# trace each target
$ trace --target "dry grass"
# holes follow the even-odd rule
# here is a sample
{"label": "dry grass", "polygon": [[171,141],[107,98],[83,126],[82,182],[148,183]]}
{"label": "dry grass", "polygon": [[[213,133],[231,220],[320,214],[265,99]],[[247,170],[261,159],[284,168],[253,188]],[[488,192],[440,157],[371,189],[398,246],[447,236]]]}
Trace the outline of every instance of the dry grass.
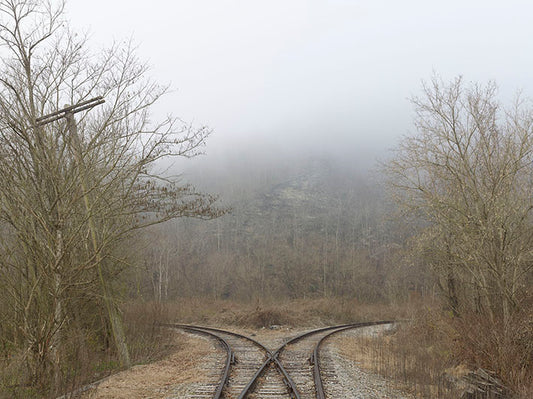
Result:
{"label": "dry grass", "polygon": [[232,325],[240,327],[259,328],[275,325],[280,325],[297,327],[306,326],[318,326],[381,319],[394,319],[407,317],[408,311],[406,307],[381,304],[362,304],[352,299],[335,298],[337,299],[318,299],[283,301],[277,302],[269,301],[249,303],[239,303],[231,301],[209,301],[193,299],[183,299],[176,303],[166,303],[165,308],[164,319],[175,322],[210,325]]}
{"label": "dry grass", "polygon": [[377,336],[345,337],[339,343],[343,349],[343,353],[362,367],[396,381],[406,389],[419,397],[449,399],[459,397],[448,378],[452,370],[457,365],[452,355],[453,346],[448,336],[449,330],[443,320],[427,317],[414,321],[402,323],[392,332],[384,335]]}
{"label": "dry grass", "polygon": [[[102,338],[104,332],[90,331],[77,325],[71,325],[68,330],[63,331],[63,341],[60,349],[61,365],[59,381],[51,385],[52,378],[43,378],[43,383],[39,384],[32,380],[28,359],[31,354],[22,352],[16,348],[5,349],[0,358],[0,399],[11,398],[55,397],[66,392],[71,392],[93,381],[98,380],[120,370],[119,362],[110,342]],[[124,307],[124,320],[132,361],[137,364],[141,364],[158,360],[176,348],[176,343],[172,338],[172,333],[167,330],[159,328],[155,323],[161,319],[163,312],[162,307],[152,304],[132,304]]]}
{"label": "dry grass", "polygon": [[[398,306],[386,304],[361,304],[354,300],[338,298],[268,302],[241,303],[219,300],[184,299],[163,305],[154,303],[129,303],[123,307],[123,316],[133,361],[138,365],[161,360],[164,356],[183,349],[170,330],[158,327],[158,322],[173,322],[258,329],[275,325],[302,328],[371,320],[409,319],[392,334],[376,338],[363,337],[342,339],[343,353],[364,367],[400,382],[420,397],[433,398],[452,398],[459,397],[450,383],[473,368],[481,367],[494,371],[522,398],[533,398],[533,311],[529,309],[515,318],[512,329],[487,324],[486,320],[472,316],[456,319],[440,310],[439,304],[413,303]],[[120,370],[114,353],[95,336],[74,329],[68,333],[64,348],[64,381],[60,390],[66,392]],[[36,397],[41,394],[28,383],[23,354],[13,351],[0,359],[0,398],[17,398]]]}
{"label": "dry grass", "polygon": [[173,333],[174,349],[163,359],[147,365],[138,365],[109,377],[94,389],[86,393],[82,398],[93,399],[112,399],[163,398],[173,394],[180,386],[204,381],[209,377],[205,375],[205,370],[200,369],[199,365],[204,363],[200,360],[212,351],[212,347],[207,340],[180,335]]}
{"label": "dry grass", "polygon": [[0,360],[0,399],[34,397],[38,394],[37,388],[30,386],[27,382],[29,377],[23,353],[12,351],[8,356]]}
{"label": "dry grass", "polygon": [[58,380],[51,384],[52,378],[44,378],[40,381],[33,381],[30,367],[32,363],[28,359],[31,353],[13,350],[9,357],[0,360],[0,398],[16,398],[55,397],[65,392],[69,392],[89,382],[102,377],[117,369],[118,364],[114,355],[111,351],[104,350],[99,341],[95,336],[82,329],[71,328],[64,331],[63,344],[60,349],[61,366]]}
{"label": "dry grass", "polygon": [[133,363],[140,364],[162,359],[166,355],[175,348],[176,343],[173,333],[167,329],[159,327],[159,322],[164,322],[168,320],[167,311],[166,307],[160,304],[153,302],[148,303],[134,303],[126,304],[123,308],[123,317],[130,354]]}
{"label": "dry grass", "polygon": [[533,398],[533,307],[526,307],[514,315],[510,323],[506,326],[498,320],[492,324],[486,317],[473,314],[454,320],[453,326],[457,333],[456,354],[470,364],[495,372],[507,386],[513,389],[520,398]]}
{"label": "dry grass", "polygon": [[376,337],[345,337],[339,343],[343,348],[343,353],[363,367],[400,382],[412,392],[422,398],[456,398],[460,396],[461,377],[480,367],[495,373],[516,396],[524,399],[533,397],[533,321],[532,313],[529,309],[516,317],[512,324],[512,328],[505,329],[497,323],[493,324],[478,315],[471,315],[455,318],[438,307],[424,307],[413,313],[409,322],[401,323],[394,333]]}

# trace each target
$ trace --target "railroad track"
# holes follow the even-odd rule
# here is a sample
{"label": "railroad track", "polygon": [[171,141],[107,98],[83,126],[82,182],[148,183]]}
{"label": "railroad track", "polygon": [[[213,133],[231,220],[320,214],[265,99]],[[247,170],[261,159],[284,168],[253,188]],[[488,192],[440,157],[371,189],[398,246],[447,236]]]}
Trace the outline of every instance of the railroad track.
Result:
{"label": "railroad track", "polygon": [[297,396],[293,395],[294,386],[290,380],[286,378],[286,373],[281,365],[272,368],[272,354],[270,350],[254,339],[234,332],[207,327],[173,324],[166,324],[167,327],[179,328],[193,333],[211,336],[219,342],[226,352],[226,359],[217,384],[209,384],[201,388],[192,398],[239,398],[255,398],[283,399]]}
{"label": "railroad track", "polygon": [[206,335],[216,339],[226,352],[226,359],[223,366],[219,364],[218,369],[211,377],[218,380],[202,387],[192,398],[236,398],[241,399],[248,398],[252,399],[259,398],[279,399],[292,398],[314,398],[323,399],[327,398],[324,388],[323,376],[331,378],[331,372],[324,373],[321,367],[320,349],[323,343],[334,334],[352,329],[392,323],[390,320],[374,322],[358,323],[315,329],[291,338],[273,352],[254,339],[229,331],[206,327],[175,324],[164,324],[168,327],[183,329],[192,333]]}
{"label": "railroad track", "polygon": [[344,332],[356,328],[360,328],[393,323],[392,321],[379,321],[375,322],[366,322],[333,329],[333,331],[329,331],[318,341],[313,350],[310,360],[310,362],[313,366],[313,378],[315,385],[316,399],[326,399],[326,393],[325,393],[323,377],[328,375],[327,374],[321,365],[320,350],[323,343],[334,334]]}

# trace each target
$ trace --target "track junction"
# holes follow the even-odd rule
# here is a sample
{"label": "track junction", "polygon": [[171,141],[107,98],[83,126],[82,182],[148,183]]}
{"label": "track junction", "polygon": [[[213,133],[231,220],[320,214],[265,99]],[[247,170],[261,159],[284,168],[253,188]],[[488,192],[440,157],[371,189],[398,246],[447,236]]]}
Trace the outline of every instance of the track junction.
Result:
{"label": "track junction", "polygon": [[325,381],[336,377],[322,363],[320,352],[322,344],[334,335],[342,332],[366,327],[392,324],[392,321],[377,321],[339,325],[311,330],[288,339],[275,350],[271,350],[253,338],[231,331],[208,327],[180,324],[164,324],[163,326],[185,331],[192,334],[206,336],[216,341],[225,352],[225,359],[217,362],[213,369],[209,370],[210,382],[202,385],[190,398],[236,398],[240,399],[249,398],[283,399],[290,398],[312,398],[323,399],[336,397],[327,392]]}

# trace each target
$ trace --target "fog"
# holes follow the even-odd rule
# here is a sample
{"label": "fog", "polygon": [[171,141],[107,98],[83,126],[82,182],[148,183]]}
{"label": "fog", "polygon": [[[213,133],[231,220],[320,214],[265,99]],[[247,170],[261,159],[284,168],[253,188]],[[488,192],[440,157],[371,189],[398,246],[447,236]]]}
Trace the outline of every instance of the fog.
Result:
{"label": "fog", "polygon": [[69,1],[67,11],[74,29],[88,30],[95,46],[132,38],[137,43],[139,56],[150,63],[154,78],[163,83],[170,82],[173,90],[158,107],[161,115],[170,112],[189,122],[208,125],[214,130],[202,162],[216,162],[225,157],[273,159],[313,155],[342,158],[368,166],[395,144],[401,136],[412,131],[412,110],[407,98],[419,92],[421,80],[430,78],[435,72],[447,80],[462,74],[467,81],[495,80],[500,85],[502,97],[509,98],[519,88],[527,95],[531,92],[533,56],[531,41],[533,30],[531,19],[533,7],[529,1],[455,1],[439,2],[417,1],[295,0],[248,1],[226,0],[152,1],[94,0],[90,2]]}

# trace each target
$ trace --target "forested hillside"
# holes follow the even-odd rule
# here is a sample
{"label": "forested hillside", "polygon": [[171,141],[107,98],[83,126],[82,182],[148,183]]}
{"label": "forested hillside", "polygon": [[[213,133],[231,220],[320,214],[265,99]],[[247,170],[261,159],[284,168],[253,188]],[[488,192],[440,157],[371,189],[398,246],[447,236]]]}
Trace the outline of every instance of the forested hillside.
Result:
{"label": "forested hillside", "polygon": [[148,254],[135,277],[144,298],[163,300],[190,296],[226,299],[330,297],[335,296],[354,296],[363,301],[388,301],[406,298],[410,295],[425,294],[433,289],[428,270],[408,263],[402,257],[402,250],[410,233],[408,227],[393,219],[394,207],[388,202],[377,173],[348,168],[339,160],[316,157],[276,163],[260,166],[237,160],[224,163],[222,168],[201,170],[189,177],[212,192],[219,192],[231,211],[225,216],[209,222],[186,219],[172,221],[151,231],[144,239]]}

